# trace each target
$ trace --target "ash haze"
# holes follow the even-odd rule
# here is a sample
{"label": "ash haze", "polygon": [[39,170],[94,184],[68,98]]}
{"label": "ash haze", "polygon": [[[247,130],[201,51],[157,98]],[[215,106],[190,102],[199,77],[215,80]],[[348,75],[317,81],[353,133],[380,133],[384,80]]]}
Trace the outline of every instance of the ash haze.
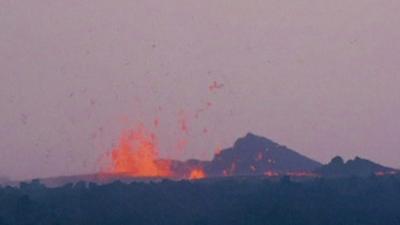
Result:
{"label": "ash haze", "polygon": [[[184,159],[191,158],[210,159],[218,146],[228,147],[239,137],[250,131],[265,136],[322,162],[328,162],[335,154],[348,158],[359,155],[389,166],[400,167],[400,32],[398,28],[400,1],[345,0],[333,1],[240,1],[224,0],[180,1],[140,0],[136,1],[72,0],[13,1],[0,0],[0,175],[17,179],[97,172],[105,156],[117,141],[122,129],[132,127],[142,123],[158,134],[161,157]],[[182,151],[176,151],[183,139],[188,143]],[[193,115],[198,109],[204,109],[196,119]],[[187,133],[180,129],[184,119]]]}

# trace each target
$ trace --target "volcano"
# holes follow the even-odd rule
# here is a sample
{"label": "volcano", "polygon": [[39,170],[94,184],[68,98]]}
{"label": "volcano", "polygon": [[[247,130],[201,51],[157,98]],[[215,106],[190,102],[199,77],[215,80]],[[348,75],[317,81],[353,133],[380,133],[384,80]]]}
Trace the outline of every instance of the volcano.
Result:
{"label": "volcano", "polygon": [[233,147],[223,150],[215,155],[212,161],[206,166],[206,171],[209,176],[237,176],[260,175],[265,175],[270,176],[288,174],[305,174],[310,173],[317,168],[321,166],[321,163],[300,154],[295,151],[266,138],[256,135],[252,133],[248,133],[245,137],[239,138],[235,143]]}
{"label": "volcano", "polygon": [[[183,161],[157,158],[158,149],[153,144],[152,136],[134,135],[127,136],[135,142],[126,142],[127,139],[123,139],[120,145],[115,149],[113,157],[118,159],[115,164],[111,171],[105,173],[60,177],[47,178],[42,180],[44,184],[51,186],[59,186],[68,183],[76,183],[80,181],[100,183],[108,183],[118,180],[124,182],[140,181],[141,182],[160,181],[164,179],[171,179],[175,180],[188,179],[192,180],[213,177],[257,176],[268,177],[282,176],[287,175],[293,177],[345,177],[352,176],[365,177],[373,174],[380,176],[395,174],[400,171],[380,165],[369,160],[357,157],[353,160],[345,161],[340,157],[335,157],[329,164],[324,165],[293,150],[285,146],[279,144],[267,138],[250,133],[238,139],[232,147],[224,149],[215,154],[211,161],[204,161],[193,159]],[[142,168],[142,164],[148,166]]]}

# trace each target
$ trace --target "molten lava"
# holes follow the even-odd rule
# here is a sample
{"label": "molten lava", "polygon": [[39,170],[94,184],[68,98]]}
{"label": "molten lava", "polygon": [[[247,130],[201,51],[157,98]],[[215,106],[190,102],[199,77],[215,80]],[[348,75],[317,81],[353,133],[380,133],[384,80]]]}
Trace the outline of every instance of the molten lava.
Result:
{"label": "molten lava", "polygon": [[201,179],[205,178],[206,176],[205,172],[201,169],[193,169],[190,174],[189,178],[190,180]]}
{"label": "molten lava", "polygon": [[159,156],[158,150],[156,144],[156,138],[154,134],[147,134],[142,128],[135,131],[126,132],[122,134],[117,147],[112,150],[112,164],[111,173],[123,173],[131,176],[146,177],[167,177],[172,176],[171,167],[171,161],[162,161],[158,160]]}

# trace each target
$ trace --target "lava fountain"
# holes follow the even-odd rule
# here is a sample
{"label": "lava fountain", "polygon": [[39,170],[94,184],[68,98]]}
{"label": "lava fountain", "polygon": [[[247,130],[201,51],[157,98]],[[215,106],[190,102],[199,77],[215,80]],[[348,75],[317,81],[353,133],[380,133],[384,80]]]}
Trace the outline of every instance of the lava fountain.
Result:
{"label": "lava fountain", "polygon": [[156,136],[152,133],[148,133],[142,128],[135,130],[130,130],[126,132],[123,132],[119,140],[117,147],[112,150],[112,163],[111,172],[117,174],[126,174],[130,176],[141,177],[169,177],[173,175],[171,171],[171,162],[168,160],[159,160],[159,152],[157,146]]}

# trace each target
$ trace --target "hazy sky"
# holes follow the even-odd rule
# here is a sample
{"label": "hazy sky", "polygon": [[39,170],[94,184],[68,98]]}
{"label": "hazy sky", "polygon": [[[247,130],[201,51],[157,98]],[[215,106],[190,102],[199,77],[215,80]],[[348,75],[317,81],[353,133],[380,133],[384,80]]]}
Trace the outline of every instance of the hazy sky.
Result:
{"label": "hazy sky", "polygon": [[[400,167],[400,28],[400,2],[396,0],[281,1],[187,0],[114,0],[54,0],[22,1],[0,0],[0,176],[5,175],[15,179],[94,172],[118,138],[122,128],[134,127],[140,122],[156,132],[160,139],[161,156],[177,158],[210,158],[217,146],[227,147],[233,144],[234,140],[250,131],[270,138],[317,160],[328,162],[335,154],[348,158],[359,155],[390,166]],[[182,139],[189,141],[185,151],[177,154],[176,145]],[[179,130],[179,121],[183,116],[187,121],[188,135]],[[213,104],[196,118],[192,115],[199,109],[206,109],[208,101]],[[208,90],[214,81],[224,86],[220,89]],[[160,127],[154,130],[153,121],[159,117]]]}

